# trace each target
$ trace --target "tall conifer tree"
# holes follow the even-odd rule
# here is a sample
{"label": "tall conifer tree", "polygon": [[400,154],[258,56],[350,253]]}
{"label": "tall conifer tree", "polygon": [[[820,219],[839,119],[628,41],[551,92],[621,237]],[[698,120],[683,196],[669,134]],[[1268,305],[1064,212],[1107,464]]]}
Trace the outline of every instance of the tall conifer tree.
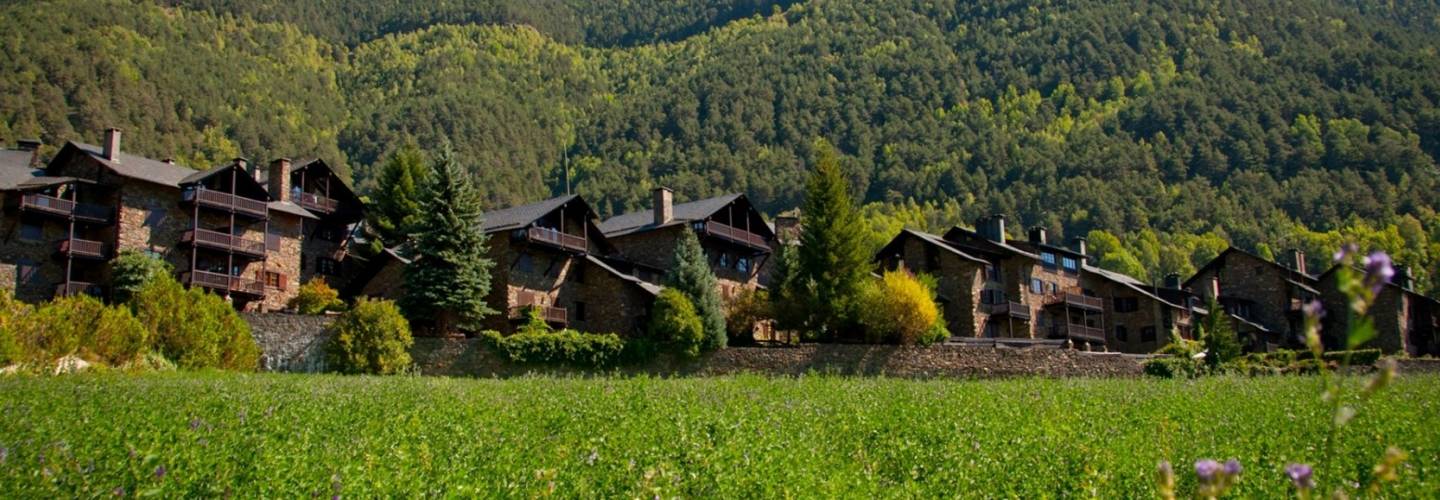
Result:
{"label": "tall conifer tree", "polygon": [[410,251],[412,262],[405,269],[405,296],[402,304],[410,319],[433,318],[439,333],[447,333],[456,327],[473,330],[484,316],[494,313],[484,302],[489,290],[493,261],[486,256],[488,239],[482,228],[483,216],[480,197],[467,174],[455,161],[447,143],[431,169],[420,200],[421,211],[414,224],[413,245]]}
{"label": "tall conifer tree", "polygon": [[421,212],[421,192],[427,179],[429,168],[424,163],[423,154],[411,143],[403,147],[394,153],[381,168],[375,192],[367,214],[367,222],[376,239],[374,249],[377,254],[382,246],[396,246],[406,241]]}
{"label": "tall conifer tree", "polygon": [[855,303],[869,268],[869,257],[864,254],[864,234],[861,220],[849,190],[849,185],[833,147],[823,140],[816,143],[815,169],[807,181],[805,199],[802,205],[800,246],[798,252],[797,285],[807,287],[810,291],[805,298],[809,306],[810,328],[824,337],[833,337],[841,329],[853,325]]}
{"label": "tall conifer tree", "polygon": [[704,333],[703,349],[708,351],[726,347],[727,339],[724,310],[717,288],[717,280],[710,268],[697,236],[687,227],[681,230],[681,236],[676,247],[670,272],[667,278],[667,285],[683,293],[694,306],[702,321]]}

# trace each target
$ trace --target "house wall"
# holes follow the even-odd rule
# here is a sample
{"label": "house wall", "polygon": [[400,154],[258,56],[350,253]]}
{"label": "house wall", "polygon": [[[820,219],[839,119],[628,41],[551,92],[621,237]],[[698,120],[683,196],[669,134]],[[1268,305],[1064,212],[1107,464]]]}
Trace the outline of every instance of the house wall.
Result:
{"label": "house wall", "polygon": [[[56,242],[68,235],[68,226],[64,223],[52,218],[20,213],[12,207],[7,207],[0,223],[0,287],[11,291],[17,299],[30,302],[48,300],[54,295],[56,288],[64,279],[64,269],[60,259],[55,258]],[[20,238],[22,220],[42,226],[42,236],[35,241]],[[24,282],[19,282],[19,268],[22,263],[39,266],[37,272]]]}
{"label": "house wall", "polygon": [[1220,297],[1225,298],[1238,298],[1253,302],[1249,319],[1284,337],[1291,337],[1295,332],[1287,314],[1290,304],[1292,284],[1288,283],[1286,273],[1273,264],[1240,252],[1231,252],[1222,256],[1223,260],[1216,265],[1197,274],[1190,281],[1198,290],[1208,290],[1212,278],[1218,277],[1220,286]]}
{"label": "house wall", "polygon": [[[670,227],[609,238],[621,258],[635,263],[660,269],[670,269],[681,231],[691,231],[689,224],[678,224]],[[723,301],[733,299],[744,289],[753,290],[759,286],[764,267],[771,265],[768,256],[755,258],[751,262],[751,269],[747,274],[734,269],[735,252],[726,245],[702,238],[701,243],[712,272],[716,275],[718,288]],[[727,252],[731,255],[729,267],[720,267],[720,255]]]}
{"label": "house wall", "polygon": [[[980,291],[985,284],[982,265],[939,248],[916,237],[905,236],[898,255],[900,262],[895,262],[891,259],[897,256],[884,256],[886,268],[901,265],[912,272],[932,275],[936,280],[938,288],[937,293],[942,299],[941,309],[952,337],[978,337],[982,335],[984,317],[979,308]],[[933,252],[935,263],[931,265],[929,252]]]}
{"label": "house wall", "polygon": [[[639,334],[645,327],[655,297],[637,286],[587,261],[577,259],[573,264],[576,268],[583,267],[583,271],[572,275],[578,277],[583,274],[583,278],[566,280],[557,299],[559,304],[570,311],[571,327],[577,330],[594,333],[615,333],[625,336]],[[576,316],[582,302],[586,312],[584,321]]]}
{"label": "house wall", "polygon": [[[1137,292],[1131,288],[1109,280],[1096,278],[1087,287],[1104,300],[1103,325],[1106,335],[1106,350],[1130,353],[1152,353],[1169,343],[1172,330],[1165,325],[1166,316],[1188,338],[1193,319],[1188,312],[1171,306],[1148,295]],[[1116,299],[1136,298],[1137,306],[1136,311],[1122,312],[1116,310]],[[1143,340],[1143,332],[1146,327],[1155,329],[1155,336],[1151,341]],[[1117,334],[1120,328],[1124,328],[1127,339],[1121,340]]]}
{"label": "house wall", "polygon": [[295,215],[270,211],[269,232],[279,238],[279,249],[267,252],[267,257],[263,264],[264,271],[281,273],[281,286],[275,287],[267,286],[265,299],[263,303],[264,309],[268,311],[283,310],[296,295],[300,284],[298,278],[301,274],[302,231],[302,218]]}

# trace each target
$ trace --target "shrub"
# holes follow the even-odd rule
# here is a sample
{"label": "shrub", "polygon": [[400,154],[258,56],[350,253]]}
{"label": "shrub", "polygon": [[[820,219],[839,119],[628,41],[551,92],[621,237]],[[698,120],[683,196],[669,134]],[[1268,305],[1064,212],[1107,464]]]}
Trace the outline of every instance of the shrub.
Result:
{"label": "shrub", "polygon": [[941,340],[948,336],[931,291],[922,281],[905,271],[886,271],[879,281],[866,282],[861,291],[859,316],[860,324],[865,330],[867,340],[874,343],[927,344]]}
{"label": "shrub", "polygon": [[[1242,353],[1242,347],[1227,315],[1218,313],[1208,315],[1202,322],[1200,326],[1200,337],[1207,351],[1206,362],[1210,367],[1214,368],[1238,358]],[[1223,307],[1212,297],[1207,305],[1209,311],[1224,311]]]}
{"label": "shrub", "polygon": [[592,334],[567,329],[559,331],[533,330],[506,336],[494,331],[482,332],[482,338],[505,358],[512,362],[526,364],[563,364],[594,367],[608,366],[619,360],[626,344],[617,334]]}
{"label": "shrub", "polygon": [[764,290],[756,290],[744,289],[730,300],[726,307],[726,322],[727,331],[732,343],[750,343],[754,341],[753,334],[754,325],[759,322],[773,318],[771,311],[769,293]]}
{"label": "shrub", "polygon": [[1165,378],[1193,378],[1201,374],[1203,370],[1198,362],[1189,358],[1167,357],[1148,359],[1143,366],[1143,372],[1147,375]]}
{"label": "shrub", "polygon": [[114,293],[114,299],[118,302],[127,302],[132,295],[157,278],[170,276],[174,270],[169,263],[145,253],[131,249],[120,251],[118,256],[110,263],[111,277]]}
{"label": "shrub", "polygon": [[652,311],[652,317],[648,329],[650,338],[655,341],[668,344],[683,355],[694,357],[699,355],[705,340],[704,328],[700,318],[693,305],[685,295],[678,291],[667,288],[660,293],[655,302]]}
{"label": "shrub", "polygon": [[153,330],[155,346],[159,352],[182,368],[218,368],[236,370],[255,370],[260,355],[247,323],[238,315],[232,306],[219,296],[196,289],[187,290],[174,279],[164,277],[154,279],[132,296],[130,304],[138,320]]}
{"label": "shrub", "polygon": [[374,300],[359,298],[352,309],[338,317],[332,327],[335,334],[329,349],[330,368],[345,373],[394,374],[406,369],[411,363],[409,349],[413,343],[410,326],[394,302],[386,300]]}
{"label": "shrub", "polygon": [[74,354],[88,361],[117,366],[142,357],[149,349],[149,331],[126,309],[105,305],[93,297],[79,295],[60,298],[42,305],[36,309],[29,323],[30,353],[47,361]]}
{"label": "shrub", "polygon": [[295,297],[290,300],[287,306],[300,314],[309,315],[315,315],[330,311],[340,311],[345,309],[345,303],[339,297],[339,293],[334,289],[322,278],[315,278],[300,286]]}
{"label": "shrub", "polygon": [[23,322],[27,321],[30,308],[27,304],[14,299],[12,294],[7,290],[0,289],[0,366],[6,366],[21,361],[23,352],[20,343],[19,334]]}

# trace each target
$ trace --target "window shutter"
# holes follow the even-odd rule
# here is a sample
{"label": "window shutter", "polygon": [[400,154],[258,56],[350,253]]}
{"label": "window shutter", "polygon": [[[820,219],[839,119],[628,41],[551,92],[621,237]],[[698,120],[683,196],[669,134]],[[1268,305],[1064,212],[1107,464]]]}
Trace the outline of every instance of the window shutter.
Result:
{"label": "window shutter", "polygon": [[278,273],[278,279],[279,289],[283,291],[287,289],[287,275],[282,273]]}

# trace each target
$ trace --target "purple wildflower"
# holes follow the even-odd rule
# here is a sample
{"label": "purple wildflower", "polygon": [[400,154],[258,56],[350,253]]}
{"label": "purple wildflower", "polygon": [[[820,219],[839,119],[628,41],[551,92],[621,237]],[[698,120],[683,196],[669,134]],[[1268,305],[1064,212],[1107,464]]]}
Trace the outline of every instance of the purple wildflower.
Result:
{"label": "purple wildflower", "polygon": [[1231,476],[1238,476],[1242,471],[1242,467],[1238,460],[1232,458],[1224,463],[1223,469],[1225,474]]}
{"label": "purple wildflower", "polygon": [[1340,248],[1333,256],[1336,263],[1340,263],[1345,260],[1351,255],[1359,251],[1358,246],[1354,243],[1347,243]]}
{"label": "purple wildflower", "polygon": [[125,489],[122,487],[116,487],[112,492],[112,496],[121,497],[125,497]]}
{"label": "purple wildflower", "polygon": [[1395,274],[1391,259],[1384,251],[1375,251],[1364,259],[1366,277],[1365,278],[1365,284],[1371,289],[1373,293],[1378,294],[1384,285],[1390,283]]}
{"label": "purple wildflower", "polygon": [[190,430],[193,431],[197,430],[202,424],[203,426],[203,421],[197,417],[190,419],[189,426]]}
{"label": "purple wildflower", "polygon": [[165,466],[162,464],[157,467],[154,472],[154,477],[157,479],[163,479],[167,473]]}
{"label": "purple wildflower", "polygon": [[1293,463],[1285,466],[1285,472],[1297,489],[1304,490],[1309,490],[1314,488],[1315,484],[1313,476],[1313,469],[1310,465],[1297,463]]}
{"label": "purple wildflower", "polygon": [[1210,459],[1203,459],[1195,462],[1195,470],[1196,474],[1202,482],[1209,482],[1214,480],[1216,473],[1220,471],[1221,466],[1217,461]]}
{"label": "purple wildflower", "polygon": [[1313,300],[1303,305],[1303,311],[1306,317],[1317,319],[1323,318],[1326,314],[1323,304],[1318,300]]}

